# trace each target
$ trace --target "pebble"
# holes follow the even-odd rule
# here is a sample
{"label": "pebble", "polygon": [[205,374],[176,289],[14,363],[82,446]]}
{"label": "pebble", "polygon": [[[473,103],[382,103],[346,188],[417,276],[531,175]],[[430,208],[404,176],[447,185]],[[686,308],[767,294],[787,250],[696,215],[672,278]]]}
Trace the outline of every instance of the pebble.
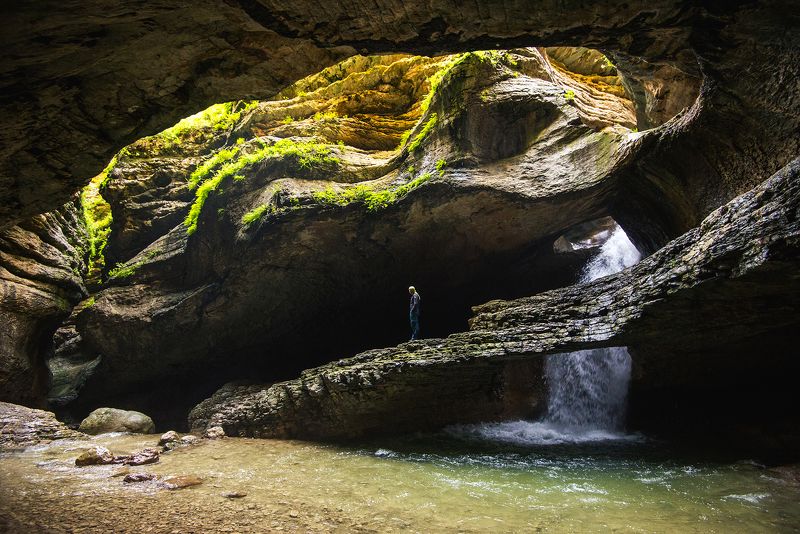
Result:
{"label": "pebble", "polygon": [[205,432],[204,436],[209,439],[216,439],[225,437],[225,433],[223,428],[219,426],[215,426],[207,429]]}
{"label": "pebble", "polygon": [[235,499],[242,498],[248,495],[246,493],[238,491],[227,491],[229,492],[224,492],[223,491],[222,496],[227,498],[230,499]]}
{"label": "pebble", "polygon": [[91,465],[101,465],[113,463],[115,458],[107,448],[99,446],[94,446],[81,454],[75,461],[75,465],[81,467]]}
{"label": "pebble", "polygon": [[178,434],[175,430],[170,430],[162,435],[157,445],[164,446],[170,443],[175,442],[180,439]]}
{"label": "pebble", "polygon": [[185,475],[181,476],[177,476],[168,478],[163,480],[163,485],[168,489],[172,490],[181,489],[197,485],[202,484],[202,479],[193,475]]}
{"label": "pebble", "polygon": [[141,451],[134,454],[124,459],[122,463],[135,466],[155,463],[159,461],[159,450],[155,448],[146,448]]}
{"label": "pebble", "polygon": [[187,436],[183,436],[180,440],[181,444],[186,445],[190,445],[195,444],[200,441],[200,438],[196,436],[192,435],[185,435]]}
{"label": "pebble", "polygon": [[126,483],[133,483],[147,481],[155,479],[157,477],[153,474],[147,473],[130,473],[124,477],[123,482]]}

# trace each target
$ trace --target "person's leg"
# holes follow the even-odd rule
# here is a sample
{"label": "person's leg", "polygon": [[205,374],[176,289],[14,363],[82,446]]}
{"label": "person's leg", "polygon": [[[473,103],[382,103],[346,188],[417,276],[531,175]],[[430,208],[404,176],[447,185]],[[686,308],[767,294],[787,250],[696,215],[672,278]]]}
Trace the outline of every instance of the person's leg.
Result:
{"label": "person's leg", "polygon": [[411,325],[411,340],[416,340],[419,336],[419,317],[411,315],[410,319]]}

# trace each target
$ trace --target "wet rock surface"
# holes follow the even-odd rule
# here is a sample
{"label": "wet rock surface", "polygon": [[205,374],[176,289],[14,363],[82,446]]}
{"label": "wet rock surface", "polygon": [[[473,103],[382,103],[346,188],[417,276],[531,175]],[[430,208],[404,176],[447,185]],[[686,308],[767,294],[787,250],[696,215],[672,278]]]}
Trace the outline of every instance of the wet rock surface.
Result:
{"label": "wet rock surface", "polygon": [[85,450],[75,461],[75,466],[82,467],[96,465],[104,465],[114,463],[116,458],[106,447],[96,446]]}
{"label": "wet rock surface", "polygon": [[136,483],[150,481],[156,478],[156,476],[152,474],[148,473],[133,473],[124,475],[123,482],[128,484],[131,483]]}
{"label": "wet rock surface", "polygon": [[[800,204],[800,160],[794,161],[760,186],[712,213],[701,225],[624,272],[597,280],[513,301],[494,301],[478,307],[469,332],[368,353],[303,372],[300,378],[268,387],[228,385],[192,410],[189,421],[196,430],[220,424],[230,436],[334,438],[380,432],[403,432],[407,426],[421,427],[438,422],[435,410],[448,405],[448,400],[460,403],[459,416],[479,421],[492,418],[467,406],[471,399],[480,398],[484,407],[490,387],[461,380],[469,367],[526,359],[537,361],[540,355],[608,346],[629,346],[636,363],[645,371],[636,381],[652,387],[683,381],[683,375],[669,369],[692,368],[698,352],[722,353],[752,337],[764,339],[788,326],[796,327],[800,300],[797,281],[797,265],[800,260],[800,228],[796,214]],[[760,366],[753,358],[726,362],[743,374]],[[719,308],[738,311],[720,316]],[[419,406],[427,398],[432,405]],[[686,302],[695,303],[688,311]]]}
{"label": "wet rock surface", "polygon": [[[142,157],[121,157],[112,174],[117,219],[108,257],[124,263],[94,304],[74,314],[59,334],[54,356],[52,402],[69,403],[82,391],[81,412],[118,400],[126,407],[166,405],[179,414],[185,406],[140,392],[156,389],[194,404],[225,380],[245,376],[264,381],[296,376],[298,370],[373,346],[391,345],[403,337],[371,336],[377,324],[404,324],[389,313],[403,305],[373,297],[398,293],[393,280],[413,276],[417,286],[436,288],[427,301],[453,304],[428,316],[458,318],[429,332],[439,336],[462,328],[467,306],[493,298],[512,298],[566,285],[585,255],[555,256],[549,243],[570,226],[610,213],[646,254],[668,243],[667,261],[691,262],[669,241],[702,223],[716,208],[764,180],[798,154],[796,90],[784,80],[797,78],[798,33],[789,2],[705,6],[667,1],[657,4],[603,2],[570,10],[543,8],[535,14],[501,2],[479,14],[430,4],[385,10],[379,20],[357,17],[326,24],[343,6],[320,11],[304,5],[198,5],[111,10],[96,18],[91,2],[67,13],[62,5],[48,10],[49,18],[71,21],[54,27],[40,19],[38,5],[15,11],[2,40],[10,55],[4,86],[0,185],[4,267],[2,318],[10,325],[0,352],[0,382],[4,399],[41,405],[48,380],[43,363],[53,329],[84,296],[82,253],[69,236],[81,232],[74,208],[34,215],[58,207],[124,144],[214,100],[272,95],[303,75],[357,52],[406,50],[432,52],[480,47],[592,44],[604,50],[620,77],[609,81],[610,68],[597,53],[559,48],[520,49],[509,55],[485,53],[443,81],[399,156],[367,152],[390,147],[404,127],[414,123],[425,84],[404,74],[431,66],[423,59],[403,70],[399,58],[365,59],[364,75],[311,80],[305,89],[284,94],[286,103],[262,105],[229,130],[211,132],[182,155],[165,150]],[[637,358],[639,385],[702,381],[709,371],[672,366],[664,342],[644,330],[675,332],[685,361],[725,364],[725,349],[734,349],[729,376],[748,374],[747,350],[776,349],[764,337],[784,338],[795,327],[792,276],[777,268],[778,281],[756,272],[736,297],[745,303],[708,329],[702,341],[697,327],[714,307],[731,305],[714,292],[698,305],[692,293],[647,290],[640,299],[610,285],[588,292],[601,302],[630,299],[649,310],[640,316],[626,307],[606,313],[567,290],[553,307],[574,321],[526,311],[525,304],[483,308],[472,328],[503,336],[503,351],[548,352],[550,346],[578,347],[590,321],[598,320],[590,342],[630,343]],[[218,147],[232,147],[241,134],[244,155],[284,138],[342,140],[351,146],[332,150],[339,163],[312,170],[283,158],[223,183],[199,215],[196,234],[188,237],[180,223],[193,199],[181,181]],[[433,177],[380,213],[369,213],[364,199],[339,208],[315,201],[315,193],[340,194],[356,181],[386,189],[409,186],[424,171]],[[732,346],[744,317],[776,315],[775,323],[758,323],[739,346]],[[352,344],[335,345],[359,313],[371,320]],[[727,256],[696,277],[708,287],[728,272]],[[526,338],[532,318],[545,320],[555,331]],[[369,113],[358,114],[361,88],[382,98],[368,98]],[[652,278],[652,284],[683,288],[683,273],[677,281]],[[482,294],[474,280],[502,280]],[[782,369],[786,359],[773,355],[765,367]],[[303,338],[306,352],[297,358],[296,340]],[[395,114],[392,121],[377,120],[383,110]],[[205,37],[194,43],[181,37],[198,33]],[[358,4],[353,12],[376,8]]]}
{"label": "wet rock surface", "polygon": [[78,439],[86,436],[85,435],[69,428],[57,420],[53,413],[8,403],[0,402],[0,451],[11,451],[59,439]]}

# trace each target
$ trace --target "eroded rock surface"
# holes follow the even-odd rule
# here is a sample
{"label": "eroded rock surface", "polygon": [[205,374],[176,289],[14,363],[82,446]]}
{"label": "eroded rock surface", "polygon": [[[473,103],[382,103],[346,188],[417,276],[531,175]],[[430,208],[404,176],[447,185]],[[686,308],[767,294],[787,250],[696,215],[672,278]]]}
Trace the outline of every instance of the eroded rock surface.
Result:
{"label": "eroded rock surface", "polygon": [[77,201],[67,204],[58,211],[34,217],[23,223],[4,229],[0,234],[0,320],[3,330],[0,340],[0,399],[37,406],[43,405],[48,386],[47,368],[43,364],[50,349],[52,336],[61,321],[68,316],[73,306],[87,295],[83,279],[86,272],[86,256],[87,238],[82,213]]}
{"label": "eroded rock surface", "polygon": [[54,413],[8,403],[0,402],[0,451],[7,452],[17,450],[58,439],[75,439],[86,438],[84,434],[70,429],[56,419]]}
{"label": "eroded rock surface", "polygon": [[[431,288],[428,331],[447,333],[464,328],[468,306],[498,295],[518,296],[571,283],[591,250],[554,253],[553,242],[565,228],[607,214],[614,202],[617,173],[635,155],[627,149],[629,130],[614,123],[614,113],[604,118],[610,126],[584,124],[582,110],[598,104],[589,91],[578,103],[565,98],[566,89],[549,74],[546,57],[534,49],[503,53],[479,53],[433,61],[402,57],[374,62],[358,60],[331,74],[312,93],[254,106],[232,128],[227,143],[204,156],[196,143],[173,156],[182,166],[164,168],[170,185],[154,188],[145,146],[158,147],[164,138],[140,142],[121,155],[108,184],[115,221],[121,221],[123,241],[151,242],[112,274],[107,287],[75,318],[82,354],[102,356],[79,401],[93,404],[117,395],[148,413],[161,407],[142,405],[147,399],[129,397],[140,390],[175,390],[174,380],[182,380],[182,389],[206,396],[218,386],[208,379],[288,376],[346,353],[402,340],[405,334],[404,305],[406,277],[413,276],[416,286]],[[369,115],[316,116],[356,97],[363,83],[368,90],[361,96],[367,111],[386,110],[374,127],[380,137],[400,141],[394,125],[413,125],[406,117],[420,118],[397,153],[371,152],[345,144],[349,130],[337,128]],[[200,181],[191,211],[186,203],[173,206],[179,223],[162,236],[146,222],[150,219],[126,209],[129,188],[133,199],[149,198],[147,205],[159,211],[192,176],[223,154],[228,158]],[[202,189],[214,183],[192,226],[188,224]],[[426,94],[432,84],[417,79],[428,75],[442,78],[435,91]],[[314,77],[297,86],[311,89],[321,83]],[[399,88],[379,90],[385,77]],[[275,137],[299,132],[316,137]],[[214,182],[228,167],[239,169]],[[250,166],[234,167],[247,158],[255,160]],[[155,148],[154,161],[161,161],[163,150]],[[624,97],[609,95],[623,105]]]}
{"label": "eroded rock surface", "polygon": [[[479,408],[490,405],[485,397],[494,389],[487,383],[465,380],[469,369],[487,365],[500,366],[517,361],[540,362],[540,355],[607,346],[631,346],[634,358],[647,374],[637,379],[653,386],[682,380],[681,374],[664,369],[697,366],[699,353],[723,353],[754,337],[764,339],[797,326],[800,295],[797,266],[800,261],[800,158],[760,186],[710,214],[700,227],[683,235],[658,252],[619,274],[513,301],[494,301],[478,307],[469,332],[367,353],[304,372],[299,379],[268,386],[226,386],[193,410],[189,421],[196,430],[212,425],[222,426],[229,435],[276,437],[338,438],[405,430],[464,420],[481,421],[493,418]],[[759,360],[738,355],[736,360],[724,363],[744,373],[759,366]],[[457,404],[462,408],[456,413],[435,412]],[[485,379],[492,374],[484,370],[478,375]]]}
{"label": "eroded rock surface", "polygon": [[706,152],[709,168],[642,169],[658,190],[685,189],[695,192],[688,207],[697,222],[713,208],[766,178],[797,152],[796,90],[787,91],[786,80],[797,76],[797,36],[792,1],[716,4],[706,7],[673,0],[618,2],[606,0],[567,9],[555,4],[531,8],[499,0],[464,6],[424,3],[400,7],[389,3],[280,3],[263,1],[235,4],[206,0],[189,4],[134,6],[123,3],[112,8],[92,1],[77,6],[57,4],[23,6],[9,14],[1,45],[10,59],[3,66],[2,217],[6,224],[58,207],[104,165],[119,148],[141,136],[153,133],[214,102],[272,95],[298,79],[355,53],[402,51],[422,53],[522,46],[591,46],[608,52],[613,61],[653,98],[636,97],[637,102],[658,111],[650,100],[662,99],[664,80],[704,76],[707,116],[701,129],[720,136],[693,137],[681,147],[695,163]]}

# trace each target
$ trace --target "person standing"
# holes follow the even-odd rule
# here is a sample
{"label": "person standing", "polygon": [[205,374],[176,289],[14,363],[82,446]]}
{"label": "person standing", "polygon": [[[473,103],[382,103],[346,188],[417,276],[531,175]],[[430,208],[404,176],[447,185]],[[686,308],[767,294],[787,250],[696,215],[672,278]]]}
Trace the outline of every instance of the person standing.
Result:
{"label": "person standing", "polygon": [[414,286],[410,286],[408,289],[410,296],[409,316],[411,329],[411,340],[415,340],[419,338],[419,322],[421,298]]}

